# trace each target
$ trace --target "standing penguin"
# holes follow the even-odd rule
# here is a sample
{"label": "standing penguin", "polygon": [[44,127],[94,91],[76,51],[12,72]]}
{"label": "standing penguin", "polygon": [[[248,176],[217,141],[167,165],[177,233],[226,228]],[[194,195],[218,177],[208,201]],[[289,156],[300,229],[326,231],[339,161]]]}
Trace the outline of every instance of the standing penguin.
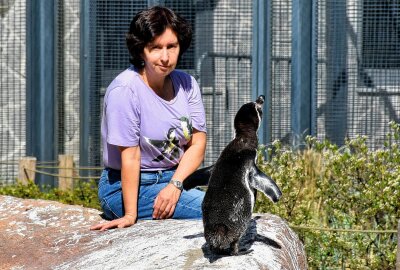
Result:
{"label": "standing penguin", "polygon": [[279,188],[273,180],[258,169],[255,163],[258,145],[257,131],[261,122],[262,112],[262,107],[265,97],[261,95],[256,101],[245,104],[240,108],[236,115],[234,120],[235,138],[227,145],[214,165],[196,171],[183,182],[184,188],[189,189],[199,185],[204,185],[208,182],[208,188],[206,192],[202,206],[204,233],[205,238],[212,252],[219,254],[239,255],[239,240],[245,233],[251,218],[255,201],[254,188],[262,192],[274,202],[278,201],[282,194]]}

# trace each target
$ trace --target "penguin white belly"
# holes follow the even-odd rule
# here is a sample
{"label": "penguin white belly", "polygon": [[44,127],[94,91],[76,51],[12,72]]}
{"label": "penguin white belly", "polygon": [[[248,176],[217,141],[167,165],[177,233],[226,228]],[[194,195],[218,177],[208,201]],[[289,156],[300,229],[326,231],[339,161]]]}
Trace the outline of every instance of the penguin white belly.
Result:
{"label": "penguin white belly", "polygon": [[252,188],[251,188],[249,183],[250,171],[249,169],[246,169],[245,176],[244,174],[245,180],[244,178],[245,186],[246,188],[250,197],[251,205],[251,214],[253,211],[254,206],[255,202],[255,199],[254,194]]}

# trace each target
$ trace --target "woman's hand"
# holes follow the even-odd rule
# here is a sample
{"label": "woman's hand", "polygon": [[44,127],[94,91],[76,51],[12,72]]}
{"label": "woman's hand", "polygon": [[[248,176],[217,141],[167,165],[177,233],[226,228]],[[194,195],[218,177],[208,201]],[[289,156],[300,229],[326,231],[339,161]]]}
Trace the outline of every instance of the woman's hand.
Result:
{"label": "woman's hand", "polygon": [[98,224],[90,227],[90,230],[97,230],[104,231],[109,229],[118,228],[122,228],[129,227],[135,224],[137,219],[136,216],[130,215],[128,214],[123,217],[118,219],[117,219],[104,223]]}
{"label": "woman's hand", "polygon": [[156,219],[163,219],[170,218],[173,216],[175,209],[177,203],[181,194],[181,191],[177,188],[171,184],[168,184],[165,188],[160,191],[155,200],[153,208],[153,218]]}
{"label": "woman's hand", "polygon": [[[182,158],[176,171],[172,177],[172,179],[185,179],[198,168],[203,160],[205,151],[206,139],[206,133],[193,129],[192,139],[187,146],[188,146]],[[176,205],[180,197],[182,191],[181,191],[172,184],[168,184],[165,188],[161,190],[155,200],[153,208],[153,219],[162,219],[171,218],[174,213]]]}

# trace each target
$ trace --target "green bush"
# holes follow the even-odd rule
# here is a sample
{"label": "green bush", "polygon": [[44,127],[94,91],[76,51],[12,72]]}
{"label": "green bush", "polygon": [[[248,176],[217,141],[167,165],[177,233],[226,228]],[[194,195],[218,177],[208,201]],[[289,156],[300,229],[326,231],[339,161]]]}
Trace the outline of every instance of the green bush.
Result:
{"label": "green bush", "polygon": [[[270,160],[265,161],[262,154],[259,150],[259,168],[273,177],[281,188],[283,193],[281,201],[273,205],[264,195],[258,196],[255,211],[274,213],[286,219],[290,224],[315,227],[366,230],[395,230],[400,216],[400,151],[398,143],[400,136],[400,125],[391,122],[391,132],[387,135],[384,148],[373,151],[368,149],[366,142],[366,138],[362,137],[346,141],[345,145],[340,148],[326,141],[319,141],[312,137],[306,137],[304,150],[296,150],[284,146],[278,141],[274,142],[271,147],[266,150]],[[298,233],[305,245],[310,269],[395,269],[397,235],[393,233],[331,232],[329,231],[297,229]]]}
{"label": "green bush", "polygon": [[57,188],[53,189],[46,187],[42,188],[42,190],[34,183],[31,180],[26,186],[18,182],[14,185],[0,187],[0,195],[8,195],[21,198],[41,199],[58,201],[66,204],[81,205],[85,207],[93,208],[97,209],[101,209],[98,199],[97,192],[97,186],[96,181],[93,180],[89,181],[79,181],[73,190],[63,191]]}

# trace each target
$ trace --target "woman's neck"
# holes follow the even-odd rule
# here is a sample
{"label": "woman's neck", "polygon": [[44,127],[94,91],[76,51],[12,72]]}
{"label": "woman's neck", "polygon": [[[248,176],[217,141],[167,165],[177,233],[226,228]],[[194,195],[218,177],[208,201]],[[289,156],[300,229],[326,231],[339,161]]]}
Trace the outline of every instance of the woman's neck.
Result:
{"label": "woman's neck", "polygon": [[169,75],[165,77],[154,78],[154,76],[148,76],[144,68],[139,73],[141,76],[146,85],[154,91],[157,95],[165,100],[172,100],[174,96],[174,90],[173,92],[172,82]]}

